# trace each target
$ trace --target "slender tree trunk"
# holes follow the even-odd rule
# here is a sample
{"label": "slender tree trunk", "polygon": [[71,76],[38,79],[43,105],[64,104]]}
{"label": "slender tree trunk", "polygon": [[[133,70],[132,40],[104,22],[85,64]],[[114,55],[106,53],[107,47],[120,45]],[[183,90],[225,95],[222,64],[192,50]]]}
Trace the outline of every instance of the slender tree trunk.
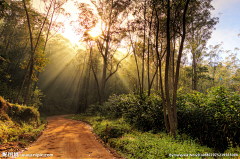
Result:
{"label": "slender tree trunk", "polygon": [[[141,91],[141,83],[140,74],[139,70],[138,63],[136,55],[136,42],[134,47],[133,42],[131,36],[129,24],[128,25],[129,32],[131,44],[133,49],[134,57],[137,69],[138,80],[139,86],[140,96],[142,96]],[[137,85],[136,86],[137,88]]]}
{"label": "slender tree trunk", "polygon": [[[81,88],[81,85],[82,73],[81,73],[79,78],[77,78],[78,80],[77,84],[77,88],[75,92],[75,98],[77,99],[76,103],[76,107],[77,111],[76,114],[80,113],[80,107],[79,103],[81,99],[80,98],[81,90],[80,92]],[[80,66],[78,71],[79,73],[80,71]],[[83,73],[83,70],[82,71]]]}
{"label": "slender tree trunk", "polygon": [[24,100],[24,103],[22,104],[26,105],[27,104],[28,96],[29,91],[31,83],[31,76],[33,72],[33,66],[34,64],[33,59],[32,57],[30,64],[31,62],[30,66],[30,70],[28,79],[27,88]]}
{"label": "slender tree trunk", "polygon": [[173,109],[175,124],[175,128],[177,131],[177,123],[178,125],[177,116],[177,108],[176,104],[177,94],[177,88],[179,77],[179,73],[181,60],[183,49],[185,37],[186,31],[186,14],[188,6],[190,0],[186,0],[188,1],[186,2],[184,11],[183,16],[183,31],[181,43],[180,45],[178,57],[176,69],[176,73],[174,86],[173,95]]}
{"label": "slender tree trunk", "polygon": [[[150,72],[149,59],[149,38],[151,37],[148,37],[148,46],[147,59],[147,70],[148,84],[148,96],[150,96]],[[149,34],[150,34],[150,33],[149,32]]]}
{"label": "slender tree trunk", "polygon": [[89,91],[89,87],[90,81],[89,83],[90,79],[90,77],[91,73],[90,75],[91,69],[91,61],[89,56],[89,67],[87,67],[88,70],[87,71],[88,75],[87,73],[86,82],[85,97],[84,111],[83,109],[84,113],[85,112],[87,108],[88,104],[88,97]]}
{"label": "slender tree trunk", "polygon": [[[110,34],[111,27],[112,23],[112,11],[111,9],[109,16],[109,20],[110,18],[108,25],[107,35],[106,44],[105,52],[103,53],[102,51],[103,63],[103,70],[102,77],[101,86],[101,90],[100,103],[101,105],[104,101],[105,97],[105,93],[106,77],[106,73],[108,61],[109,48]],[[111,3],[112,7],[113,7],[113,0],[111,1],[112,5]]]}
{"label": "slender tree trunk", "polygon": [[174,61],[175,49],[175,33],[174,31],[173,39],[174,47],[173,45],[172,58],[172,85],[174,89],[174,70],[175,72],[174,68],[175,69],[174,65]]}
{"label": "slender tree trunk", "polygon": [[[93,64],[91,61],[92,65],[91,66],[94,77],[94,78],[96,82],[98,94],[99,100],[100,102],[101,100],[100,88],[99,84],[96,73],[94,70]],[[92,57],[92,56],[91,55],[91,57]]]}
{"label": "slender tree trunk", "polygon": [[[151,17],[151,20],[149,24],[150,25],[149,28],[148,43],[148,55],[147,62],[148,68],[147,66],[148,70],[148,96],[150,96],[151,86],[152,85],[150,81],[150,66],[149,62],[150,54],[150,43],[151,31],[152,27],[151,29],[152,22],[152,19],[154,11],[154,9],[153,9]],[[153,78],[154,80],[155,75]]]}
{"label": "slender tree trunk", "polygon": [[[17,97],[15,103],[18,103],[18,100],[22,90],[27,74],[27,72],[30,65],[31,68],[32,63],[31,65],[33,58],[33,53],[34,55],[33,50],[34,50],[33,45],[33,41],[31,29],[30,22],[30,20],[26,6],[25,0],[23,0],[23,3],[27,18],[29,31],[30,36],[31,48],[31,55],[30,60],[26,69],[26,70],[21,86]],[[24,105],[26,102],[27,101],[24,101]],[[30,75],[29,75],[30,77],[32,76]]]}
{"label": "slender tree trunk", "polygon": [[155,84],[156,82],[155,88],[157,92],[159,89],[158,82],[159,78],[158,80],[159,70],[158,72],[159,68],[159,60],[157,58],[157,72],[156,79]]}
{"label": "slender tree trunk", "polygon": [[[164,122],[167,132],[170,132],[170,128],[169,128],[167,116],[166,111],[166,105],[164,92],[163,88],[162,73],[162,66],[161,62],[162,58],[160,58],[160,55],[158,49],[158,45],[159,31],[160,27],[159,23],[159,19],[156,11],[157,22],[157,26],[156,41],[156,51],[158,60],[159,74],[159,84],[161,92],[161,95],[163,107],[164,121]],[[161,54],[163,53],[162,44],[161,42]]]}
{"label": "slender tree trunk", "polygon": [[170,126],[170,137],[173,134],[174,137],[176,137],[176,134],[175,123],[172,110],[170,101],[169,86],[169,68],[170,56],[171,52],[170,47],[171,46],[170,43],[171,42],[170,37],[170,0],[168,0],[167,5],[167,53],[166,58],[165,75],[165,87],[166,101],[168,113],[169,122]]}
{"label": "slender tree trunk", "polygon": [[145,0],[144,9],[144,40],[143,45],[142,60],[142,85],[141,89],[142,87],[141,94],[143,94],[144,86],[144,66],[145,52],[145,44],[146,32],[145,34],[146,30],[146,0]]}
{"label": "slender tree trunk", "polygon": [[[192,76],[192,88],[193,90],[197,90],[197,79],[196,64],[196,54],[195,50],[196,52],[196,47],[194,46],[195,40],[194,42],[194,38],[192,38],[192,52],[191,50],[193,59],[192,69],[193,73],[192,74],[193,78]],[[192,37],[194,37],[194,31],[193,20],[192,22],[192,29],[193,27],[192,32]]]}
{"label": "slender tree trunk", "polygon": [[194,50],[193,55],[193,90],[197,90],[197,77],[196,64],[196,55]]}
{"label": "slender tree trunk", "polygon": [[102,77],[101,93],[100,103],[101,105],[104,101],[105,95],[105,91],[106,77],[107,62],[107,58],[106,60],[104,56],[103,72]]}
{"label": "slender tree trunk", "polygon": [[[134,57],[137,68],[138,80],[139,86],[140,96],[142,96],[142,94],[141,89],[142,91],[141,85],[142,87],[141,83],[140,74],[139,70],[138,63],[136,55],[136,54],[135,50],[136,52],[135,48],[136,48],[135,46],[133,53],[134,51]],[[133,44],[132,45],[133,47]]]}
{"label": "slender tree trunk", "polygon": [[29,61],[27,66],[26,69],[22,82],[20,89],[16,98],[15,103],[18,103],[19,98],[23,88],[27,75],[28,69],[29,69],[30,61]]}
{"label": "slender tree trunk", "polygon": [[161,65],[161,61],[159,61],[159,71],[160,75],[159,76],[160,80],[160,84],[161,96],[162,100],[163,108],[164,121],[165,127],[168,133],[170,132],[170,129],[168,124],[168,120],[166,112],[166,104],[165,99],[164,95],[165,97],[164,93],[162,80]]}

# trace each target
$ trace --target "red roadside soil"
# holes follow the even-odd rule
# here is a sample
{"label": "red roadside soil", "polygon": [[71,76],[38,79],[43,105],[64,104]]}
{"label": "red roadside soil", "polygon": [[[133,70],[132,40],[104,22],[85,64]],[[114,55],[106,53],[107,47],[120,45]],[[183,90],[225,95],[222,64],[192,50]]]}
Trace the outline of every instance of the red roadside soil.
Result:
{"label": "red roadside soil", "polygon": [[102,141],[91,131],[91,127],[87,124],[83,122],[64,118],[63,117],[67,115],[62,115],[58,116],[54,116],[47,118],[48,124],[42,135],[38,138],[39,139],[30,146],[27,151],[22,152],[17,159],[38,158],[36,157],[23,157],[23,155],[43,154],[54,155],[50,157],[37,157],[40,158],[53,159],[57,158],[72,159],[97,158],[108,159],[119,158],[119,156],[113,151],[105,147],[98,141]]}

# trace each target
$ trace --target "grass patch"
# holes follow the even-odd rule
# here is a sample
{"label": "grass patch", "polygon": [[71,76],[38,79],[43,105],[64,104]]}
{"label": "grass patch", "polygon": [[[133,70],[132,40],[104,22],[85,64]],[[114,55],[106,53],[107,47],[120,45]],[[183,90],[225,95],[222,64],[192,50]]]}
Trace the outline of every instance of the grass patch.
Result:
{"label": "grass patch", "polygon": [[[154,134],[147,132],[143,133],[139,132],[141,133],[130,134],[126,134],[122,137],[118,139],[114,139],[114,138],[109,140],[109,145],[117,149],[117,151],[124,155],[125,157],[130,158],[172,158],[171,154],[179,155],[188,154],[196,154],[213,153],[213,150],[209,148],[198,145],[198,144],[191,140],[175,140],[164,133]],[[178,158],[181,157],[185,158],[184,157],[184,156],[174,156]],[[185,157],[188,158],[190,157]]]}

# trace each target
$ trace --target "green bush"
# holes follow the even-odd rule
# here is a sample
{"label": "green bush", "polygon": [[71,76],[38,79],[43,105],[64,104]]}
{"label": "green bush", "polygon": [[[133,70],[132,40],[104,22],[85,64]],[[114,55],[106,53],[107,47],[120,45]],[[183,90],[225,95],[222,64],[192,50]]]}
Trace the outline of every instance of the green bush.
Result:
{"label": "green bush", "polygon": [[[214,87],[209,91],[207,95],[199,93],[180,93],[181,101],[178,102],[181,103],[181,110],[178,110],[178,129],[180,133],[186,133],[190,135],[195,138],[198,138],[201,144],[208,145],[209,147],[213,147],[216,151],[224,152],[228,147],[236,147],[239,143],[239,138],[240,132],[239,128],[240,122],[240,94],[233,92],[229,92],[223,85],[218,87]],[[185,94],[185,99],[181,97]]]}
{"label": "green bush", "polygon": [[39,126],[40,122],[40,118],[39,120],[40,115],[36,108],[33,107],[21,106],[17,104],[10,104],[10,107],[8,109],[8,116],[14,120],[17,121],[26,122],[36,127],[37,126]]}
{"label": "green bush", "polygon": [[97,104],[90,104],[92,105],[88,106],[88,108],[85,113],[88,115],[95,115],[99,113],[100,111],[100,106]]}
{"label": "green bush", "polygon": [[138,100],[138,96],[136,94],[136,96],[132,94],[126,94],[128,95],[123,94],[118,96],[117,95],[113,95],[109,97],[108,101],[103,104],[102,108],[102,112],[105,112],[104,116],[105,115],[107,115],[116,118],[122,117],[122,116],[126,111],[128,108],[128,107],[136,104]]}
{"label": "green bush", "polygon": [[138,95],[133,94],[130,94],[126,95],[121,95],[117,96],[117,95],[110,96],[108,101],[103,104],[102,109],[103,115],[106,115],[111,117],[116,118],[124,117],[125,120],[139,129],[146,131],[152,130],[157,131],[162,130],[164,125],[161,98],[155,94],[153,94],[149,97],[144,94],[142,98]]}
{"label": "green bush", "polygon": [[[106,139],[106,143],[110,138],[118,138],[122,136],[123,134],[131,131],[131,127],[122,119],[114,120],[110,121],[105,119],[100,123],[102,124],[95,124],[97,125],[93,128],[97,130],[98,130],[98,134],[100,134],[100,137]],[[98,120],[95,121],[99,122]]]}

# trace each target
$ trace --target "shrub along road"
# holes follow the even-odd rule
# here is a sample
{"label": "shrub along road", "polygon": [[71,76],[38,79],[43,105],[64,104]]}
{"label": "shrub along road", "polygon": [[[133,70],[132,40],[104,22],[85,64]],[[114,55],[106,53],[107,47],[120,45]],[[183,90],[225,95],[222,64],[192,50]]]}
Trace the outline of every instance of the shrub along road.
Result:
{"label": "shrub along road", "polygon": [[[64,118],[63,117],[67,115],[61,115],[59,116],[54,116],[47,118],[48,124],[47,128],[45,129],[43,133],[36,142],[31,145],[28,149],[28,151],[25,151],[19,155],[18,159],[20,158],[23,159],[29,158],[29,157],[22,157],[23,155],[32,154],[53,154],[53,157],[46,157],[47,159],[54,158],[66,158],[64,159],[73,158],[104,158],[109,159],[114,158],[114,155],[109,152],[101,143],[97,141],[94,134],[90,131],[90,126],[83,122]],[[31,158],[35,157],[30,157]]]}

